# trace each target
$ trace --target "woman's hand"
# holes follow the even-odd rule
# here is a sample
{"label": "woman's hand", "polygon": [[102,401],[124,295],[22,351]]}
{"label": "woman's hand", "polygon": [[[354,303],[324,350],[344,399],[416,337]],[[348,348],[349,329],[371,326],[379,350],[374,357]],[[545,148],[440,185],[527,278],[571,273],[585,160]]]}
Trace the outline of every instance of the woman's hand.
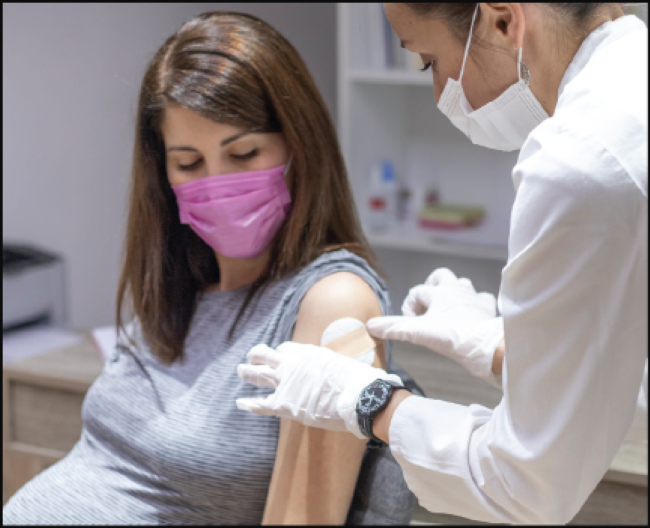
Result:
{"label": "woman's hand", "polygon": [[377,338],[403,340],[429,348],[460,363],[474,375],[495,385],[501,385],[494,375],[493,366],[494,355],[504,336],[502,317],[496,316],[496,301],[493,295],[486,293],[477,293],[469,280],[465,278],[458,279],[451,271],[445,268],[439,268],[428,277],[425,283],[412,288],[402,306],[403,316],[379,317],[370,319],[367,324],[368,332]]}

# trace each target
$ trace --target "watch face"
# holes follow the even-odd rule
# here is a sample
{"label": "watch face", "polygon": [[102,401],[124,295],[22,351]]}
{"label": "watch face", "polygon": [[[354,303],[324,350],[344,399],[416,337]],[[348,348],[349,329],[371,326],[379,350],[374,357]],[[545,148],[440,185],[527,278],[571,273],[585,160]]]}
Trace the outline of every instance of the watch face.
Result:
{"label": "watch face", "polygon": [[371,414],[378,409],[384,404],[388,395],[388,387],[382,383],[374,383],[374,382],[364,389],[359,397],[358,405],[361,412],[367,415]]}

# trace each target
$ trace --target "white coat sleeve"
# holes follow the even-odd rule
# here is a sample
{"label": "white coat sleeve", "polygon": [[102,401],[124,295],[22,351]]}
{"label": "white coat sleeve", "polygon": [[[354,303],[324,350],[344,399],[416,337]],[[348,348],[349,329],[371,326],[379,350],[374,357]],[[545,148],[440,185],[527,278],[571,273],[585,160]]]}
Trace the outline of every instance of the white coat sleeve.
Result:
{"label": "white coat sleeve", "polygon": [[[633,421],[647,355],[647,201],[613,158],[586,138],[571,145],[559,144],[567,139],[556,133],[545,139],[545,150],[534,144],[527,160],[514,170],[519,187],[512,215],[508,265],[503,270],[499,303],[504,322],[506,350],[503,374],[503,398],[494,411],[478,405],[464,406],[434,399],[409,397],[397,408],[388,431],[391,450],[402,468],[408,486],[426,509],[486,522],[564,524],[575,516],[609,467]],[[565,147],[571,149],[571,156],[555,157],[548,152],[566,152]]]}

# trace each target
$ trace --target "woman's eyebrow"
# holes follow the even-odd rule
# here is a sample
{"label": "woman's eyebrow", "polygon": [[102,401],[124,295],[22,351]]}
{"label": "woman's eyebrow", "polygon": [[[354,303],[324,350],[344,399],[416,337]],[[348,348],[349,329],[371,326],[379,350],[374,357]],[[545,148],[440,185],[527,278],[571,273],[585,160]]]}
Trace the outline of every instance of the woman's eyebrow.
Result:
{"label": "woman's eyebrow", "polygon": [[236,134],[222,141],[221,144],[222,147],[227,145],[232,142],[242,137],[251,133],[250,131],[245,131],[238,134]]}
{"label": "woman's eyebrow", "polygon": [[183,146],[172,146],[168,148],[167,147],[166,152],[175,151],[187,151],[198,152],[197,150],[191,147]]}
{"label": "woman's eyebrow", "polygon": [[[223,147],[244,136],[251,133],[250,131],[246,131],[234,135],[230,137],[223,140],[220,145]],[[171,146],[166,149],[166,152],[175,151],[184,151],[199,152],[195,148],[187,146]]]}

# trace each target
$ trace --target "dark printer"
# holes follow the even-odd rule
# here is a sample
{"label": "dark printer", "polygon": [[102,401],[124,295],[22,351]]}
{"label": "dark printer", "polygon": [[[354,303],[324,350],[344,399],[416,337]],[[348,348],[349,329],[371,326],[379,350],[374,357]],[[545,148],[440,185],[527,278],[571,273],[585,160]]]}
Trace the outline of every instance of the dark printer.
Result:
{"label": "dark printer", "polygon": [[3,243],[3,334],[19,329],[39,325],[65,327],[66,323],[63,261],[57,255],[25,245],[15,244],[7,244]]}

